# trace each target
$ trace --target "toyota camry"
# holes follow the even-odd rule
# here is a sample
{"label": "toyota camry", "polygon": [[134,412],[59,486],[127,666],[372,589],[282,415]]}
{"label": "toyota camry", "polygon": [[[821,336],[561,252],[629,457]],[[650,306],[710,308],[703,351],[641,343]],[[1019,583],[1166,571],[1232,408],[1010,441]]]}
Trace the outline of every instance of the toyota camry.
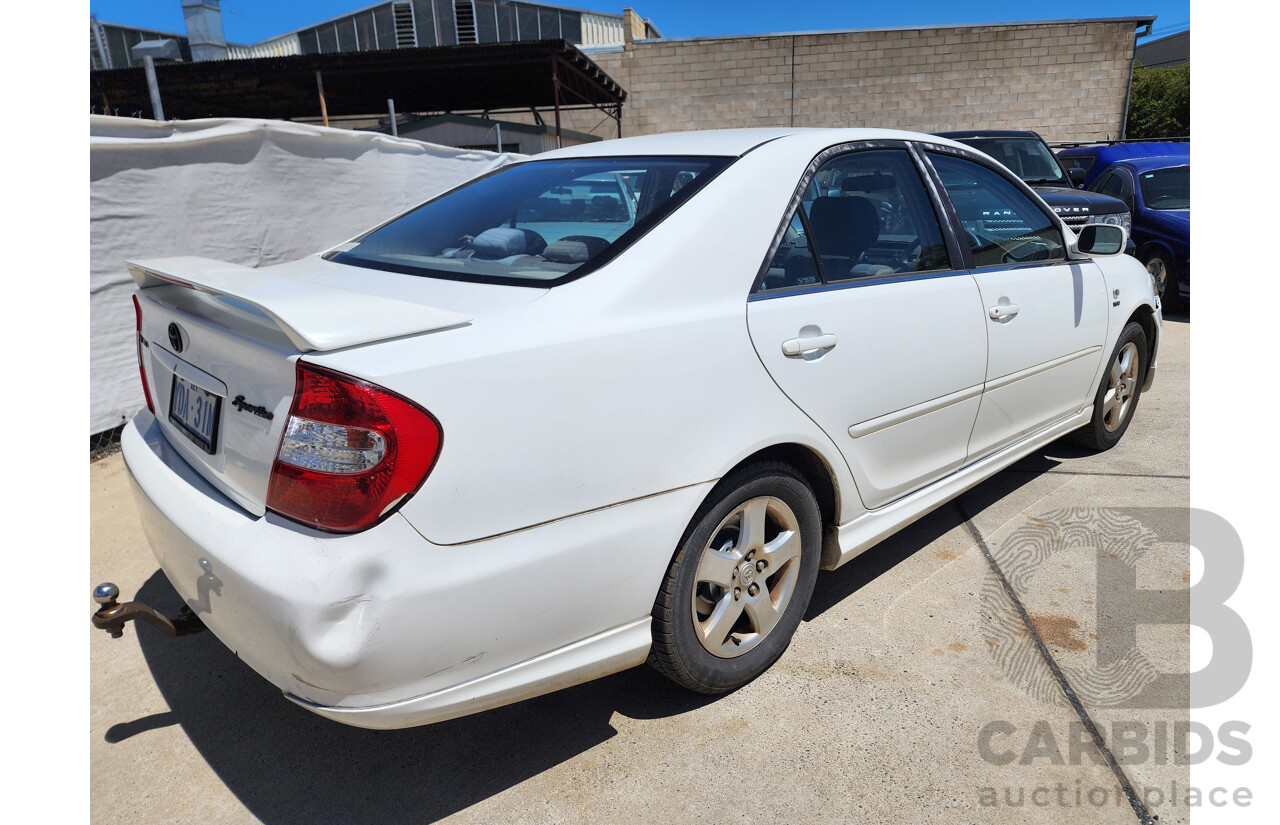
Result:
{"label": "toyota camry", "polygon": [[924,514],[1053,440],[1069,435],[1096,451],[1118,443],[1154,376],[1162,317],[1148,272],[1124,250],[1123,226],[1067,227],[1025,184],[987,156],[948,139],[900,131],[763,129],[664,135],[600,142],[542,154],[462,185],[348,241],[295,262],[255,269],[194,257],[132,261],[140,374],[147,405],[123,431],[123,450],[147,536],[162,569],[198,620],[295,703],[338,722],[379,729],[426,724],[526,698],[646,663],[685,687],[710,694],[732,690],[768,670],[796,632],[820,571],[835,569]]}

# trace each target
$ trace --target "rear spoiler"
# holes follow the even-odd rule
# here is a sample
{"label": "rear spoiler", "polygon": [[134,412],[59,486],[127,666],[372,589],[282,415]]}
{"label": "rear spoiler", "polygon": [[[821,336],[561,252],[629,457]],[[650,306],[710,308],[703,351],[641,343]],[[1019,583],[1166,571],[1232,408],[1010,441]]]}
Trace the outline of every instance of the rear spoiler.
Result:
{"label": "rear spoiler", "polygon": [[406,301],[358,292],[201,257],[172,257],[126,262],[140,290],[166,285],[175,285],[218,296],[226,296],[253,306],[274,321],[300,351],[327,351],[402,336],[459,326],[472,320],[470,316]]}

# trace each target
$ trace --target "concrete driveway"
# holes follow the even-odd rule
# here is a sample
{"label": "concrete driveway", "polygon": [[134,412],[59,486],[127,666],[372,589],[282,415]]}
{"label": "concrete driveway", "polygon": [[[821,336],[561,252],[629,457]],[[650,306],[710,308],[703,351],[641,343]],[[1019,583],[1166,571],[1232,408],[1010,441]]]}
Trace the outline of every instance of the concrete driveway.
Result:
{"label": "concrete driveway", "polygon": [[[1155,813],[1161,822],[1186,822],[1189,772],[1176,729],[1189,718],[1176,674],[1189,672],[1189,630],[1185,624],[1142,624],[1123,635],[1135,588],[1183,591],[1191,578],[1185,531],[1189,496],[1189,321],[1167,320],[1157,379],[1120,446],[1098,456],[1055,442],[819,581],[808,613],[787,653],[770,672],[733,694],[712,698],[685,693],[645,667],[488,713],[416,729],[378,733],[342,727],[293,706],[208,633],[174,641],[148,627],[130,627],[119,641],[91,629],[91,800],[94,823],[200,822],[205,823],[481,823],[1134,822]],[[119,455],[91,465],[91,568],[85,591],[104,579],[173,616],[181,604],[155,564],[137,521]]]}

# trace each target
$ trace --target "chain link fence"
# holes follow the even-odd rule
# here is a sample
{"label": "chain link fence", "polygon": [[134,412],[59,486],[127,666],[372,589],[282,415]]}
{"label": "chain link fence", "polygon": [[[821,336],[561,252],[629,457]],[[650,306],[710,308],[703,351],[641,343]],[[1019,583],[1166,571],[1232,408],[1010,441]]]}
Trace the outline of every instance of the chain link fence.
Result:
{"label": "chain link fence", "polygon": [[117,427],[91,435],[90,440],[90,464],[119,452],[121,448],[120,443],[121,434],[125,424]]}

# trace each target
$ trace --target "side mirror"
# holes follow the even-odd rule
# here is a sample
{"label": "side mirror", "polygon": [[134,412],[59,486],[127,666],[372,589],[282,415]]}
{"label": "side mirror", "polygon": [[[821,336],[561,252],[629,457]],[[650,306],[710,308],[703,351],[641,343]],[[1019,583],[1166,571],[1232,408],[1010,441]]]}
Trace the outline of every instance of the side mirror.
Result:
{"label": "side mirror", "polygon": [[1120,254],[1124,251],[1127,239],[1127,232],[1123,227],[1114,225],[1100,224],[1089,224],[1079,230],[1077,247],[1080,253],[1096,256],[1111,256]]}
{"label": "side mirror", "polygon": [[1085,175],[1085,170],[1078,167],[1072,167],[1067,170],[1070,181],[1077,188],[1082,188],[1084,183]]}

